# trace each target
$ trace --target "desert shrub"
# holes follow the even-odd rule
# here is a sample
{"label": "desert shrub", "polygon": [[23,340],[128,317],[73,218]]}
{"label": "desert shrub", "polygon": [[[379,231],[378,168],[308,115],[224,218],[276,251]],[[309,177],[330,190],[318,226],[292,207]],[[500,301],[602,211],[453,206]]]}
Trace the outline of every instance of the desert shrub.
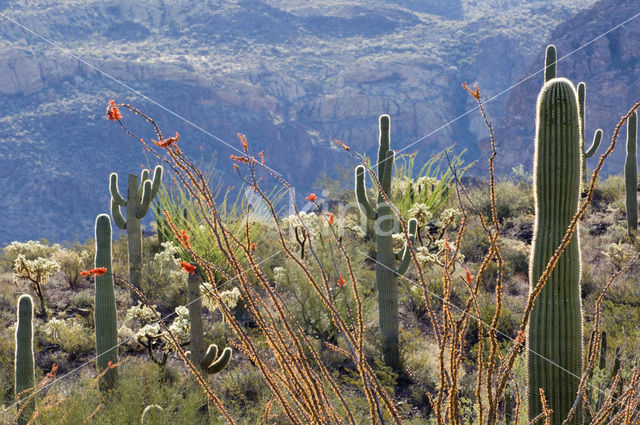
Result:
{"label": "desert shrub", "polygon": [[[61,425],[73,425],[83,423],[107,423],[111,425],[122,425],[139,424],[142,412],[148,404],[157,404],[163,407],[163,423],[215,424],[222,423],[218,418],[214,407],[210,413],[210,420],[205,417],[200,409],[207,401],[201,391],[197,390],[190,375],[178,373],[174,383],[163,380],[164,372],[155,365],[136,358],[129,358],[121,363],[118,384],[111,393],[108,403],[102,403],[101,395],[96,387],[95,378],[86,376],[75,382],[69,391],[65,389],[65,397],[60,404],[46,408],[40,403],[40,423],[53,423]],[[53,393],[63,391],[59,384],[54,384],[48,392]]]}
{"label": "desert shrub", "polygon": [[93,268],[94,256],[95,255],[91,250],[81,249],[77,251],[74,250],[61,248],[51,255],[51,259],[59,265],[62,276],[71,289],[75,289],[83,279],[80,275],[81,271]]}
{"label": "desert shrub", "polygon": [[64,351],[72,355],[76,355],[92,351],[94,349],[95,339],[93,331],[84,326],[78,318],[60,319],[56,318],[52,318],[41,326],[41,333],[37,334],[44,342],[57,345]]}
{"label": "desert shrub", "polygon": [[489,241],[483,229],[476,227],[468,227],[465,232],[465,234],[461,244],[461,252],[467,260],[474,262],[480,262],[489,251]]}
{"label": "desert shrub", "polygon": [[38,258],[48,258],[53,255],[56,251],[60,250],[61,246],[57,244],[49,245],[46,240],[36,241],[30,240],[32,241],[22,242],[16,241],[12,242],[4,248],[4,253],[3,266],[9,270],[12,269],[15,262],[19,255],[21,255],[27,260],[34,260]]}
{"label": "desert shrub", "polygon": [[143,264],[142,277],[140,288],[145,295],[156,303],[159,308],[165,311],[171,311],[178,305],[186,303],[187,272],[186,274],[180,265],[180,260],[175,256],[178,252],[178,247],[172,242],[167,242],[162,244],[163,250],[155,255],[151,260]]}
{"label": "desert shrub", "polygon": [[[515,184],[508,180],[502,180],[497,182],[495,187],[496,205],[496,210],[499,222],[504,222],[504,220],[527,214],[534,214],[534,206],[533,193],[530,185],[523,183]],[[491,208],[489,192],[487,187],[483,185],[471,191],[475,203],[485,217],[491,219]]]}

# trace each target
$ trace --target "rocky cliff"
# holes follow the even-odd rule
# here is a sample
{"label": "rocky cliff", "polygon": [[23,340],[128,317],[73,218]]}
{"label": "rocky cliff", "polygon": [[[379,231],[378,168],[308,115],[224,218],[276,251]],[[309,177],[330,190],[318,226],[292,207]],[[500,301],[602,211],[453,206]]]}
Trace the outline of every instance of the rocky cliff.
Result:
{"label": "rocky cliff", "polygon": [[[475,105],[460,85],[464,81],[479,81],[485,96],[496,95],[538,64],[540,54],[548,40],[569,32],[578,44],[606,24],[597,22],[595,27],[569,23],[592,12],[593,1],[476,0],[447,2],[402,0],[361,2],[352,1],[302,2],[295,0],[178,1],[20,1],[0,2],[0,97],[3,106],[0,113],[0,242],[43,237],[57,240],[86,239],[96,214],[108,210],[107,174],[137,172],[146,160],[139,146],[103,117],[108,99],[136,104],[153,116],[168,134],[179,131],[183,150],[206,163],[216,153],[219,177],[230,183],[229,149],[220,140],[236,146],[236,133],[244,132],[255,150],[264,150],[268,162],[303,193],[316,189],[313,182],[321,172],[338,177],[355,165],[331,143],[333,138],[341,139],[355,150],[371,155],[375,152],[378,114],[390,113],[394,148],[418,150],[423,158],[453,143],[468,149],[467,162],[480,155],[486,130],[474,113],[451,122]],[[488,104],[495,123],[514,120],[514,89],[504,110],[504,96]],[[613,105],[593,102],[598,96],[596,81],[587,80],[590,124],[596,125],[599,107],[603,113]],[[519,137],[526,139],[525,119],[515,120]],[[606,78],[610,90],[624,90],[624,86]],[[135,126],[144,138],[152,136],[144,126]],[[608,21],[621,20],[624,16],[616,10]],[[505,166],[518,161],[504,153]],[[574,76],[564,64],[560,72]],[[532,116],[529,110],[520,110],[520,116]]]}
{"label": "rocky cliff", "polygon": [[[614,30],[618,25],[640,13],[640,7],[637,2],[630,0],[603,0],[556,27],[547,42],[556,45],[559,57],[558,76],[569,78],[576,84],[581,81],[586,82],[586,143],[590,145],[596,128],[602,128],[604,132],[603,142],[596,155],[588,160],[588,169],[592,171],[611,139],[615,125],[634,103],[640,101],[640,16]],[[496,133],[497,143],[500,153],[499,170],[508,173],[513,165],[523,163],[529,171],[532,167],[536,99],[544,78],[541,71],[544,66],[544,49],[540,49],[534,61],[520,79],[534,75],[509,92],[504,108],[504,117]],[[617,146],[604,168],[605,173],[622,174],[625,154],[625,134],[623,130]],[[481,141],[481,146],[487,147],[487,139]]]}

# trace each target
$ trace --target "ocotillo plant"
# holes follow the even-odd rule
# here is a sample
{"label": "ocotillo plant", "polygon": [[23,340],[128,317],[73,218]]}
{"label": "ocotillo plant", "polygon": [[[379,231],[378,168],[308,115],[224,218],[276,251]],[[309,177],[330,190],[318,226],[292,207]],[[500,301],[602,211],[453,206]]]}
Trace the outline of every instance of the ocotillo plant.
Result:
{"label": "ocotillo plant", "polygon": [[[121,196],[118,190],[118,177],[116,173],[110,174],[111,214],[116,225],[121,229],[127,231],[128,253],[129,260],[130,282],[139,288],[142,264],[142,239],[141,220],[146,214],[152,201],[158,192],[161,183],[162,171],[162,166],[157,165],[153,173],[153,182],[149,178],[149,170],[143,170],[139,185],[137,175],[129,173],[126,200]],[[121,212],[120,207],[126,207],[126,221]]]}
{"label": "ocotillo plant", "polygon": [[18,425],[26,425],[31,418],[35,407],[35,403],[33,399],[28,400],[25,406],[21,401],[27,399],[30,395],[30,391],[35,385],[34,363],[33,340],[33,329],[32,325],[33,317],[33,302],[31,296],[25,294],[20,297],[18,301],[16,339],[15,362],[15,394],[18,405],[22,410],[18,420]]}
{"label": "ocotillo plant", "polygon": [[629,238],[635,239],[637,232],[638,213],[637,192],[638,181],[637,178],[637,112],[634,112],[627,122],[626,156],[625,165],[625,181],[626,203],[626,210],[628,229]]}
{"label": "ocotillo plant", "polygon": [[[586,138],[585,111],[586,85],[583,81],[577,84],[578,104],[578,108],[580,119],[581,150],[582,160],[582,179],[586,182],[586,159],[592,157],[597,150],[601,142],[603,133],[601,129],[597,129],[593,138],[592,145],[587,149],[585,149]],[[546,84],[551,78],[556,78],[557,72],[557,53],[554,45],[549,45],[546,50],[545,59],[545,70],[544,75]]]}
{"label": "ocotillo plant", "polygon": [[[569,80],[562,78],[553,78],[545,83],[538,97],[536,123],[534,169],[535,223],[530,266],[530,283],[533,290],[548,262],[561,242],[565,233],[578,209],[581,179],[580,123],[577,98],[575,88]],[[551,424],[558,425],[562,423],[576,399],[582,368],[582,315],[580,293],[580,275],[581,267],[578,236],[575,232],[535,302],[531,315],[528,333],[529,415],[531,419],[543,411],[539,390],[543,389],[549,408],[553,411]],[[580,421],[575,415],[571,424],[576,424]]]}
{"label": "ocotillo plant", "polygon": [[[398,295],[398,287],[395,278],[396,274],[401,275],[405,273],[410,263],[410,253],[408,247],[398,253],[394,253],[392,235],[395,225],[395,218],[391,206],[386,202],[384,194],[389,199],[391,195],[391,187],[394,153],[390,148],[390,119],[388,115],[381,115],[379,119],[379,129],[380,133],[377,163],[377,179],[380,184],[378,197],[377,208],[373,208],[367,197],[365,183],[365,167],[361,165],[355,168],[355,188],[356,198],[362,212],[369,219],[375,221],[375,231],[377,235],[376,280],[378,295],[379,323],[382,336],[382,350],[385,361],[388,365],[397,370],[400,366],[399,342]],[[412,218],[409,222],[409,236],[414,239],[417,226],[416,220]],[[395,265],[396,259],[400,260],[399,267]]]}
{"label": "ocotillo plant", "polygon": [[[95,227],[96,254],[95,261],[95,268],[106,268],[106,273],[95,276],[95,324],[98,373],[102,372],[109,367],[109,363],[115,365],[118,359],[117,354],[117,332],[116,309],[114,287],[114,279],[112,273],[112,232],[111,223],[108,215],[102,214],[96,218]],[[115,385],[117,378],[117,370],[112,368],[100,379],[99,385],[100,391],[107,391]]]}

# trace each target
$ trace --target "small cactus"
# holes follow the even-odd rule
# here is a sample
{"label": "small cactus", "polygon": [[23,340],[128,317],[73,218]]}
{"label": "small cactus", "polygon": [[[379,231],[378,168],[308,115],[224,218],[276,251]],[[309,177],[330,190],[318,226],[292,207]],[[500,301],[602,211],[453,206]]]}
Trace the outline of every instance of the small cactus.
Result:
{"label": "small cactus", "polygon": [[24,406],[22,401],[29,397],[35,384],[33,340],[33,302],[31,296],[25,294],[18,299],[17,325],[15,337],[16,342],[15,359],[15,396],[19,407],[22,411],[18,420],[18,425],[26,425],[31,418],[35,408],[35,401],[32,397]]}
{"label": "small cactus", "polygon": [[232,349],[229,347],[224,348],[221,355],[218,358],[218,348],[216,344],[211,344],[208,349],[200,364],[203,370],[210,374],[214,374],[219,372],[225,368],[229,363],[231,359],[232,353]]}
{"label": "small cactus", "polygon": [[[112,273],[112,251],[111,242],[112,234],[111,223],[108,215],[102,214],[96,218],[95,227],[96,254],[95,259],[95,268],[105,267],[108,273],[95,277],[95,321],[98,374],[102,372],[109,367],[109,363],[114,365],[118,362],[117,349],[117,332],[116,309],[114,287],[114,279]],[[100,391],[107,391],[113,387],[117,380],[117,372],[116,368],[111,368],[100,380],[99,385]]]}
{"label": "small cactus", "polygon": [[580,118],[581,145],[582,159],[582,178],[585,182],[587,178],[587,159],[593,156],[599,147],[602,139],[603,133],[601,129],[597,129],[594,135],[591,147],[585,149],[586,138],[585,109],[586,85],[583,81],[577,84],[578,102],[578,106]]}
{"label": "small cactus", "polygon": [[218,358],[218,347],[214,344],[210,345],[205,354],[204,349],[204,336],[202,320],[202,297],[200,293],[200,280],[197,267],[194,272],[189,274],[188,281],[188,285],[190,329],[190,354],[192,362],[196,365],[200,367],[201,371],[207,374],[214,374],[219,372],[229,364],[231,358],[232,352],[231,348],[227,347],[223,350],[222,354]]}
{"label": "small cactus", "polygon": [[158,425],[163,424],[163,408],[159,405],[153,404],[147,406],[143,411],[141,417],[141,424],[150,425]]}

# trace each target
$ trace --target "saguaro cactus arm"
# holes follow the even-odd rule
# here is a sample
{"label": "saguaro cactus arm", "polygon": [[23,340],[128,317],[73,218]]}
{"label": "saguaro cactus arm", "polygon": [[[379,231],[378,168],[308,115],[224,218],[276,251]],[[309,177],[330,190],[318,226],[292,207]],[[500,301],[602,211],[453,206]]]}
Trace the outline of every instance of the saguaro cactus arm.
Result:
{"label": "saguaro cactus arm", "polygon": [[229,363],[231,359],[232,355],[232,350],[230,347],[226,347],[223,351],[221,355],[217,358],[218,349],[217,345],[211,344],[208,349],[201,363],[201,367],[205,370],[210,374],[214,374],[219,372],[225,368]]}
{"label": "saguaro cactus arm", "polygon": [[603,133],[601,129],[596,129],[591,146],[587,149],[585,149],[586,145],[586,139],[585,110],[586,86],[585,82],[580,82],[577,87],[578,97],[578,104],[580,119],[580,126],[583,145],[583,154],[585,158],[589,158],[593,156],[599,147],[602,139]]}
{"label": "saguaro cactus arm", "polygon": [[110,192],[112,200],[119,206],[126,206],[126,201],[120,194],[118,188],[118,175],[115,173],[110,173]]}
{"label": "saguaro cactus arm", "polygon": [[136,217],[141,218],[145,216],[152,201],[157,194],[161,183],[162,171],[162,167],[158,165],[154,170],[153,181],[148,179],[149,174],[149,170],[144,169],[141,178],[141,188],[142,192],[141,201],[136,210]]}
{"label": "saguaro cactus arm", "polygon": [[556,73],[557,65],[556,67],[557,57],[557,53],[555,45],[549,45],[546,50],[545,55],[545,64],[544,79],[545,83],[554,78],[556,78]]}
{"label": "saguaro cactus arm", "polygon": [[[397,274],[402,275],[406,272],[410,264],[411,260],[411,256],[410,251],[409,244],[405,242],[405,248],[397,254],[401,254],[400,262],[399,266],[397,270]],[[413,218],[408,221],[408,231],[411,243],[413,245],[415,244],[415,240],[417,229],[417,220]]]}
{"label": "saguaro cactus arm", "polygon": [[356,198],[361,211],[368,219],[373,220],[377,220],[377,212],[373,208],[367,197],[364,177],[365,175],[365,170],[364,166],[360,165],[355,168],[355,186]]}

